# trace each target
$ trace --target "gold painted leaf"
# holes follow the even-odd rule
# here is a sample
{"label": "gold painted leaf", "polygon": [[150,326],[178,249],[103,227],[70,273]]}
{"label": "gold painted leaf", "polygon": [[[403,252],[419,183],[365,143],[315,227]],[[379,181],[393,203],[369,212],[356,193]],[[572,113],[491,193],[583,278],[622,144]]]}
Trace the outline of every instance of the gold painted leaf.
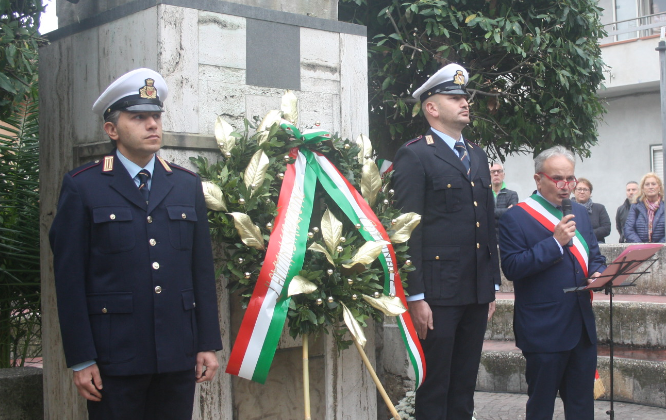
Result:
{"label": "gold painted leaf", "polygon": [[354,265],[359,264],[367,265],[373,262],[381,253],[382,249],[385,245],[389,244],[389,242],[381,240],[379,241],[369,241],[359,248],[356,253],[352,258],[350,263],[346,264],[342,264],[343,267],[351,269]]}
{"label": "gold painted leaf", "polygon": [[301,294],[308,294],[312,293],[317,290],[317,286],[305,278],[297,275],[293,277],[289,284],[288,291],[288,296],[291,296]]}
{"label": "gold painted leaf", "polygon": [[258,132],[257,144],[260,145],[268,141],[270,132],[268,131],[260,131],[262,132]]}
{"label": "gold painted leaf", "polygon": [[397,316],[403,313],[407,310],[404,306],[401,300],[397,296],[391,297],[383,295],[378,298],[376,298],[363,294],[362,296],[364,300],[368,302],[370,305],[379,310],[388,316]]}
{"label": "gold painted leaf", "polygon": [[298,99],[295,95],[292,90],[287,90],[282,98],[281,105],[281,110],[283,114],[283,118],[289,121],[295,125],[298,123]]}
{"label": "gold painted leaf", "polygon": [[275,110],[270,110],[264,117],[261,122],[258,128],[257,127],[257,132],[263,131],[267,131],[276,123],[280,123],[281,119],[282,119],[282,115],[281,111]]}
{"label": "gold painted leaf", "polygon": [[321,230],[323,238],[331,254],[335,252],[336,248],[339,244],[342,236],[343,224],[327,209],[324,214],[321,221]]}
{"label": "gold painted leaf", "polygon": [[391,234],[390,239],[392,243],[404,243],[409,239],[414,228],[420,223],[421,217],[419,214],[412,212],[403,214],[396,218],[396,222],[391,228],[394,232]]}
{"label": "gold painted leaf", "polygon": [[203,191],[207,208],[214,211],[227,211],[226,203],[224,199],[224,196],[222,191],[218,185],[208,181],[204,181],[206,182],[202,182]]}
{"label": "gold painted leaf", "polygon": [[356,142],[360,149],[358,156],[359,163],[363,164],[366,160],[372,158],[373,151],[371,143],[369,138],[365,134],[361,134],[357,137]]}
{"label": "gold painted leaf", "polygon": [[246,187],[253,193],[262,185],[269,165],[269,159],[263,150],[259,149],[252,157],[245,171],[244,180]]}
{"label": "gold painted leaf", "polygon": [[362,195],[371,207],[374,205],[379,191],[382,185],[382,180],[377,166],[374,161],[369,159],[364,162],[362,169],[361,188]]}
{"label": "gold painted leaf", "polygon": [[218,116],[215,123],[215,136],[218,147],[223,154],[231,151],[235,146],[235,137],[231,135],[234,129],[230,124],[225,121],[222,117]]}
{"label": "gold painted leaf", "polygon": [[332,257],[324,247],[317,243],[313,243],[308,249],[315,252],[319,252],[324,254],[331,265],[335,266],[335,264]]}
{"label": "gold painted leaf", "polygon": [[260,228],[252,222],[251,218],[246,213],[232,212],[227,214],[231,215],[234,219],[234,224],[243,243],[250,247],[260,250],[264,250],[264,240],[262,236]]}
{"label": "gold painted leaf", "polygon": [[343,318],[346,325],[348,329],[352,335],[361,346],[364,347],[367,341],[362,328],[349,309],[344,303],[340,302],[343,309]]}

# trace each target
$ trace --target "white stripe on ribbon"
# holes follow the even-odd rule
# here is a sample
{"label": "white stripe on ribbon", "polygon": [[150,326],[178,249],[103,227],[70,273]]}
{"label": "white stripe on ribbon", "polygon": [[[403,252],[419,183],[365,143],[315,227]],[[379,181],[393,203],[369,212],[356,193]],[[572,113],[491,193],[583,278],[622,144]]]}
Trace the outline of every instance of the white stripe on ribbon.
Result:
{"label": "white stripe on ribbon", "polygon": [[280,246],[276,259],[276,266],[271,275],[271,283],[262,304],[239,371],[238,376],[248,379],[252,379],[272,320],[277,300],[282,291],[295,249],[296,235],[304,198],[304,187],[306,164],[306,158],[300,152],[295,162],[295,177],[291,197],[285,216]]}

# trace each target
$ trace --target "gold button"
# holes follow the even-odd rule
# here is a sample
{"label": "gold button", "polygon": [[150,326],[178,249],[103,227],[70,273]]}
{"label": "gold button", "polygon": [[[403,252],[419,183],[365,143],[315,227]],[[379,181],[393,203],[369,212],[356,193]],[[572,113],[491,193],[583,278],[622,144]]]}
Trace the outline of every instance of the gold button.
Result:
{"label": "gold button", "polygon": [[447,188],[451,188],[451,184],[447,184]]}
{"label": "gold button", "polygon": [[147,222],[150,223],[152,223],[153,219],[152,220],[152,216],[148,216],[147,218]]}
{"label": "gold button", "polygon": [[149,243],[151,246],[155,246],[157,242],[156,241],[156,240],[151,238],[149,241]]}
{"label": "gold button", "polygon": [[477,249],[481,248],[480,247],[480,245],[478,242],[476,245]]}
{"label": "gold button", "polygon": [[100,160],[95,160],[94,163],[96,164],[100,162]]}
{"label": "gold button", "polygon": [[185,213],[182,213],[181,217],[184,219],[188,218],[187,217]]}
{"label": "gold button", "polygon": [[156,270],[159,269],[160,266],[158,262],[154,262],[152,265],[152,268]]}
{"label": "gold button", "polygon": [[472,188],[473,187],[475,186],[475,185],[473,181],[471,183]]}
{"label": "gold button", "polygon": [[480,227],[480,223],[478,222],[476,222],[476,226],[477,228]]}
{"label": "gold button", "polygon": [[488,187],[491,188],[492,188],[492,184],[489,184]]}
{"label": "gold button", "polygon": [[161,286],[156,286],[154,290],[155,290],[155,293],[159,294],[160,292],[161,294],[162,290]]}
{"label": "gold button", "polygon": [[115,214],[111,214],[110,217],[111,220],[115,220],[116,218]]}
{"label": "gold button", "polygon": [[193,302],[193,308],[196,308],[196,304],[197,303]]}
{"label": "gold button", "polygon": [[474,202],[474,206],[477,206],[477,202],[475,200]]}
{"label": "gold button", "polygon": [[108,308],[104,308],[101,310],[103,311],[101,312],[106,314],[108,312],[107,309]]}
{"label": "gold button", "polygon": [[435,259],[438,260],[441,258],[438,256],[436,256]]}

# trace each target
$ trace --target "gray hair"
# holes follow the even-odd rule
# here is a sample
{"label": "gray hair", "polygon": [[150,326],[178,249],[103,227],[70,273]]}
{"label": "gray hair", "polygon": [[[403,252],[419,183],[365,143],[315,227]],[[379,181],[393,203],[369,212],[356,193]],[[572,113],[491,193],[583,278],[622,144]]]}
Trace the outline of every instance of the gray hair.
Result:
{"label": "gray hair", "polygon": [[543,172],[543,168],[544,162],[548,159],[552,157],[559,156],[563,156],[569,160],[575,167],[575,158],[572,152],[562,146],[558,145],[542,151],[539,155],[535,157],[534,161],[535,165],[535,173]]}
{"label": "gray hair", "polygon": [[107,115],[104,119],[104,122],[110,122],[114,124],[115,125],[117,125],[121,111],[122,110],[115,110]]}

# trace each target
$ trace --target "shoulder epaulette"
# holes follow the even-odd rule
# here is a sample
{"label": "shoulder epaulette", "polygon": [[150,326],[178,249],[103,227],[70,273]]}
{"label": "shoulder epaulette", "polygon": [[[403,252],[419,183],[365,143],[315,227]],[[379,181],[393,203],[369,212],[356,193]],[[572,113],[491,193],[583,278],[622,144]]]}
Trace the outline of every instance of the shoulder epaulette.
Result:
{"label": "shoulder epaulette", "polygon": [[[162,163],[165,167],[166,170],[167,165],[174,169],[177,169],[188,173],[194,176],[198,175],[194,172],[190,170],[175,164],[171,162],[168,162],[161,158],[159,158]],[[168,172],[172,172],[170,168]]]}
{"label": "shoulder epaulette", "polygon": [[472,146],[480,147],[479,145],[475,143],[468,140],[466,140],[469,145]]}
{"label": "shoulder epaulette", "polygon": [[406,143],[405,146],[408,146],[414,143],[423,138],[423,135],[421,135],[416,138]]}
{"label": "shoulder epaulette", "polygon": [[90,162],[87,164],[81,167],[75,172],[70,176],[74,177],[78,175],[90,169],[100,165],[101,160],[95,160],[94,162]]}

